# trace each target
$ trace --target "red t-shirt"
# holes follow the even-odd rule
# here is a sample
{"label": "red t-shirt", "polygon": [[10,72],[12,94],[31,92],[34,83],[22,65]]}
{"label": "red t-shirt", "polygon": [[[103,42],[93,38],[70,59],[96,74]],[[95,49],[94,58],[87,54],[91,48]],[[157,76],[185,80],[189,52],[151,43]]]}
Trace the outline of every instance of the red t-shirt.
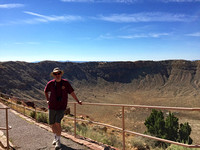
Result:
{"label": "red t-shirt", "polygon": [[48,107],[49,109],[58,110],[65,110],[67,106],[68,100],[68,94],[71,94],[74,90],[68,81],[64,79],[60,79],[62,80],[60,82],[56,82],[55,78],[54,80],[49,81],[46,86],[44,91],[46,92],[50,92],[50,98]]}

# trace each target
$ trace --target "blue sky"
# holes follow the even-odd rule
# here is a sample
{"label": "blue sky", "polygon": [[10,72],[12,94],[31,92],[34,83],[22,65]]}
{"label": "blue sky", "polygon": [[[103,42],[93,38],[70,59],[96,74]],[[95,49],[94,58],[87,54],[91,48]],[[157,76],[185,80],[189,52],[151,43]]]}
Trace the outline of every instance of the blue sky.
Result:
{"label": "blue sky", "polygon": [[0,0],[0,61],[25,61],[29,62],[46,60],[63,61],[125,61],[152,60],[156,61],[161,60],[178,59],[195,60],[199,60],[200,56],[200,0]]}

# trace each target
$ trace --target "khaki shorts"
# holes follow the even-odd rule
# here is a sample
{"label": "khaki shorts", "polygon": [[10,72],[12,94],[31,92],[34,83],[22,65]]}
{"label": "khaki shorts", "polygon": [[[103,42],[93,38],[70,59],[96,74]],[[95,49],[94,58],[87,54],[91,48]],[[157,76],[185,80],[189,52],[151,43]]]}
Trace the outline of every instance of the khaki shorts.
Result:
{"label": "khaki shorts", "polygon": [[51,125],[55,123],[61,123],[61,119],[62,120],[64,116],[64,111],[66,110],[55,110],[49,109],[49,124]]}

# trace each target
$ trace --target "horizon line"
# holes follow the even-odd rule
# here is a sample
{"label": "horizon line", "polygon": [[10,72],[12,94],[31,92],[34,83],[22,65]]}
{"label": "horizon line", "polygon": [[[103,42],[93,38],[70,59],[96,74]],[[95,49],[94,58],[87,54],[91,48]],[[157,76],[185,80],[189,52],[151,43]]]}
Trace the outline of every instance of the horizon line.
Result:
{"label": "horizon line", "polygon": [[146,62],[151,61],[155,62],[164,61],[200,61],[200,59],[188,60],[190,59],[165,59],[161,60],[95,60],[97,61],[93,60],[85,60],[81,61],[69,60],[46,60],[32,61],[28,62],[30,61],[16,60],[12,60],[0,61],[0,63],[9,62],[18,62],[33,63],[48,62],[59,62],[64,63],[66,62],[79,63],[95,62],[135,62],[142,61]]}

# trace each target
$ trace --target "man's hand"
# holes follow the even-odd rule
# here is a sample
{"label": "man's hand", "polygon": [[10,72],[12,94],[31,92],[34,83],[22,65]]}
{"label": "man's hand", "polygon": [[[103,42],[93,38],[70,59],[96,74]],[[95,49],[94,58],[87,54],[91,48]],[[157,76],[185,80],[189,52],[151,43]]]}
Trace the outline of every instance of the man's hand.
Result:
{"label": "man's hand", "polygon": [[78,104],[82,105],[82,101],[78,101]]}
{"label": "man's hand", "polygon": [[74,99],[75,100],[76,100],[78,104],[82,105],[82,101],[79,101],[75,93],[73,92],[72,91],[71,95]]}

